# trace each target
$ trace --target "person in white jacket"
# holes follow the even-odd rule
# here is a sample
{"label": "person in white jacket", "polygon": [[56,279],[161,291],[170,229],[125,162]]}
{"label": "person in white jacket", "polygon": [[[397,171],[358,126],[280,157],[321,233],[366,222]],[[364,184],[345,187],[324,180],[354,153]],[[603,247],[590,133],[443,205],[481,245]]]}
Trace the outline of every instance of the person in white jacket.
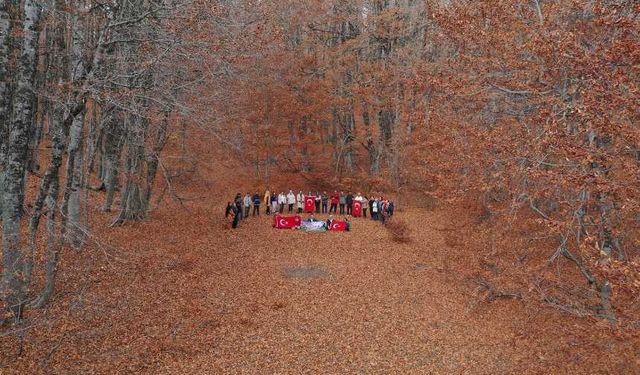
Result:
{"label": "person in white jacket", "polygon": [[294,206],[296,202],[296,196],[291,189],[287,195],[288,211],[290,214],[293,210]]}
{"label": "person in white jacket", "polygon": [[279,210],[280,214],[282,214],[284,210],[284,206],[286,205],[287,199],[286,194],[285,196],[284,192],[281,192],[278,196],[278,200]]}
{"label": "person in white jacket", "polygon": [[304,206],[304,195],[302,191],[299,191],[299,192],[296,197],[297,205],[297,210],[298,214],[301,214],[303,212]]}

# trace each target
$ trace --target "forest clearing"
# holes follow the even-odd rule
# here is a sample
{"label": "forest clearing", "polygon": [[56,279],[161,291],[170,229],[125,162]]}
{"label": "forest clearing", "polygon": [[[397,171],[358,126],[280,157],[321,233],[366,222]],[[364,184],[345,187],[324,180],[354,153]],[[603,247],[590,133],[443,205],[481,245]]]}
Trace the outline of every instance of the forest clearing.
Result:
{"label": "forest clearing", "polygon": [[[254,0],[39,0],[0,1],[0,209],[2,248],[0,295],[0,373],[285,374],[505,374],[509,373],[630,374],[640,373],[640,4],[635,1],[574,0],[285,0],[274,2]],[[248,214],[262,204],[261,215]]]}

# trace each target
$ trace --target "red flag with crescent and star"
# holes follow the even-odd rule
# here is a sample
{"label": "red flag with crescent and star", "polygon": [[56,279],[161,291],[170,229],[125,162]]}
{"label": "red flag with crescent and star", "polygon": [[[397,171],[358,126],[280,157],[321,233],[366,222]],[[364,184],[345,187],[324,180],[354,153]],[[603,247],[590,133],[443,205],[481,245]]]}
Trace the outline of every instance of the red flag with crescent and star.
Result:
{"label": "red flag with crescent and star", "polygon": [[345,221],[333,220],[330,225],[329,230],[334,231],[346,231],[348,228],[348,223]]}
{"label": "red flag with crescent and star", "polygon": [[315,210],[315,196],[305,196],[304,199],[304,212],[307,213],[313,213]]}
{"label": "red flag with crescent and star", "polygon": [[353,204],[352,211],[352,215],[355,217],[361,217],[362,213],[362,202],[360,201],[354,201]]}
{"label": "red flag with crescent and star", "polygon": [[275,215],[273,219],[273,226],[278,229],[291,229],[300,226],[301,222],[301,217],[297,215],[295,216],[289,216]]}

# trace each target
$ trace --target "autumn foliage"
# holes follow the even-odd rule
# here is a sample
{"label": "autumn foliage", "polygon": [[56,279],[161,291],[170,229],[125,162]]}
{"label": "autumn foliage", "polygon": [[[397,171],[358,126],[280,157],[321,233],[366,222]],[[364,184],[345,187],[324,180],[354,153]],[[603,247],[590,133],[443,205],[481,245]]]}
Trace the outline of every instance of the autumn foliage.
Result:
{"label": "autumn foliage", "polygon": [[[468,372],[485,353],[465,346],[466,334],[492,348],[502,342],[521,343],[490,352],[485,372],[573,372],[597,365],[601,371],[632,372],[640,366],[629,354],[637,342],[640,284],[640,5],[635,1],[584,0],[294,0],[50,2],[0,2],[0,206],[3,228],[2,284],[0,298],[4,358],[25,358],[18,367],[26,371],[66,368],[64,358],[74,358],[80,370],[104,372],[123,359],[117,350],[132,340],[132,353],[127,371],[201,372],[210,368],[223,373],[242,356],[236,344],[251,344],[280,335],[275,326],[302,335],[275,350],[280,358],[271,370],[278,373],[298,346],[314,352],[312,332],[301,332],[315,316],[333,328],[328,311],[302,310],[295,301],[312,304],[314,298],[353,322],[368,322],[362,311],[373,311],[374,324],[408,323],[394,330],[426,333],[453,347],[431,352],[427,371]],[[288,233],[278,238],[258,219],[234,232],[220,215],[235,192],[297,189],[350,191],[393,199],[400,211],[383,227],[368,220],[343,240],[320,242]],[[311,272],[312,297],[298,295],[298,279],[282,288],[281,268]],[[590,346],[602,341],[626,354],[603,364]],[[334,350],[358,357],[364,339],[340,331],[346,347]],[[392,373],[394,363],[377,364],[374,352],[343,371],[375,367]],[[100,337],[111,350],[82,352],[92,336]],[[539,366],[530,362],[530,337],[537,337]],[[348,286],[336,292],[327,287],[337,280]],[[350,310],[350,292],[363,308]],[[93,303],[82,315],[85,291]],[[397,315],[386,316],[386,305],[369,301],[385,301]],[[211,341],[220,355],[209,357]],[[550,337],[562,329],[561,341]],[[404,370],[420,366],[403,362]]]}

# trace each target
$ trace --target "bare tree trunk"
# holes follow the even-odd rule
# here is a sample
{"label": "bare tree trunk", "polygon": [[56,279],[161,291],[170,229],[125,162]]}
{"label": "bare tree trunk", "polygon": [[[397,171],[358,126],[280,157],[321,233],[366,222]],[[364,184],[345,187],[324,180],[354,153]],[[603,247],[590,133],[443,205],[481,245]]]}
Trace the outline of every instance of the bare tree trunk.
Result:
{"label": "bare tree trunk", "polygon": [[381,153],[379,145],[379,141],[374,140],[373,132],[371,126],[371,121],[369,112],[368,107],[365,102],[362,109],[363,123],[366,134],[365,142],[363,144],[368,153],[369,157],[370,165],[370,175],[376,177],[380,175],[380,165]]}
{"label": "bare tree trunk", "polygon": [[121,121],[116,111],[112,110],[106,122],[105,130],[103,169],[103,177],[102,177],[106,192],[105,199],[102,209],[105,212],[110,212],[112,207],[118,178],[118,174],[120,167],[120,157],[124,142],[123,131],[124,125]]}
{"label": "bare tree trunk", "polygon": [[126,182],[122,192],[120,213],[114,222],[114,225],[122,224],[128,221],[135,221],[144,219],[146,215],[146,208],[144,202],[144,193],[141,187],[144,157],[144,137],[146,125],[146,120],[136,115],[131,115],[128,120],[127,129],[127,155],[125,168],[126,178]]}
{"label": "bare tree trunk", "polygon": [[[82,192],[84,188],[84,147],[85,133],[84,129],[86,108],[76,115],[73,120],[70,131],[68,152],[70,156],[67,168],[67,179],[71,178],[70,190],[66,204],[68,205],[67,233],[69,242],[76,248],[81,248],[84,242],[86,229],[82,219],[82,207],[81,202]],[[83,54],[83,50],[85,42],[85,23],[79,19],[78,15],[74,14],[72,18],[71,43],[71,66],[70,75],[74,83],[80,82],[86,75],[86,62]]]}
{"label": "bare tree trunk", "polygon": [[62,247],[62,239],[56,235],[56,229],[57,203],[59,196],[59,175],[57,174],[52,180],[46,200],[47,206],[47,235],[45,261],[45,283],[42,291],[34,306],[38,308],[44,307],[49,301],[54,291],[58,260],[60,251]]}
{"label": "bare tree trunk", "polygon": [[5,184],[2,198],[4,202],[3,213],[3,272],[2,276],[3,298],[14,319],[20,320],[25,300],[26,281],[23,273],[25,259],[21,247],[20,225],[22,221],[25,192],[25,176],[28,160],[29,133],[33,126],[35,101],[34,88],[39,34],[38,29],[41,11],[40,7],[35,0],[25,0],[23,7],[24,17],[22,33],[23,39],[18,71],[17,85],[12,104],[12,117],[7,150],[7,167],[5,177]]}
{"label": "bare tree trunk", "polygon": [[162,121],[157,130],[152,151],[147,160],[147,176],[145,196],[144,201],[145,211],[149,209],[150,199],[155,178],[157,173],[159,161],[159,156],[167,142],[170,116],[170,112],[167,111]]}
{"label": "bare tree trunk", "polygon": [[[10,6],[11,1],[0,0],[0,195],[4,188],[6,162],[7,142],[8,138],[11,97],[8,72],[10,48],[10,40],[11,28],[10,15],[11,11]],[[0,215],[2,215],[3,209],[3,200],[0,196]]]}
{"label": "bare tree trunk", "polygon": [[[26,256],[27,261],[25,265],[25,278],[28,284],[30,284],[32,274],[34,250],[36,243],[37,232],[45,204],[46,203],[48,207],[46,211],[48,216],[49,221],[53,220],[56,208],[59,185],[59,170],[62,164],[65,147],[66,132],[63,128],[62,119],[62,115],[59,109],[50,116],[54,116],[54,125],[52,142],[51,163],[46,172],[42,180],[39,191],[33,204],[33,213],[30,220],[29,227],[29,238]],[[55,184],[54,197],[51,196],[54,183]]]}
{"label": "bare tree trunk", "polygon": [[83,174],[83,151],[82,147],[83,143],[84,125],[84,112],[75,117],[72,123],[70,131],[68,153],[69,155],[66,176],[72,181],[69,185],[70,189],[66,203],[68,207],[67,232],[69,242],[76,248],[81,248],[84,241],[84,230],[81,218],[81,198]]}

